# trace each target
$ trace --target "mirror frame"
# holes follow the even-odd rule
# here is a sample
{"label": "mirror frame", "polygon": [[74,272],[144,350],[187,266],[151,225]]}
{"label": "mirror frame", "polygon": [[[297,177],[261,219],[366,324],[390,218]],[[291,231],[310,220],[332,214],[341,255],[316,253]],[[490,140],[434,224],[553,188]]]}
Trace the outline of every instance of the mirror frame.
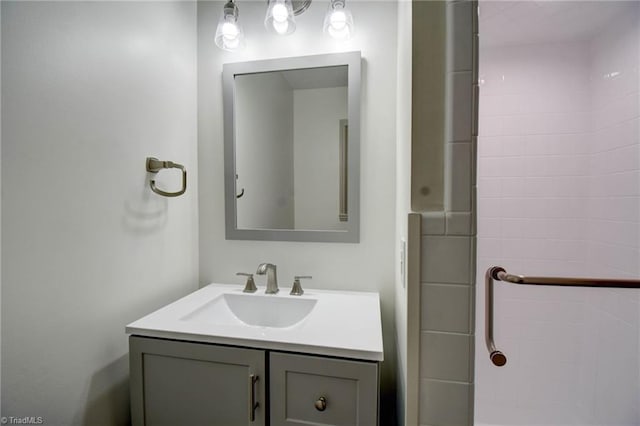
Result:
{"label": "mirror frame", "polygon": [[[360,215],[360,96],[361,74],[361,52],[349,52],[274,59],[223,64],[224,145],[225,209],[226,240],[263,240],[282,241],[359,243]],[[247,229],[238,229],[237,224],[235,145],[234,80],[236,75],[281,71],[287,70],[343,66],[348,66],[348,108],[349,138],[347,150],[348,173],[347,192],[348,213],[349,217],[345,230]]]}

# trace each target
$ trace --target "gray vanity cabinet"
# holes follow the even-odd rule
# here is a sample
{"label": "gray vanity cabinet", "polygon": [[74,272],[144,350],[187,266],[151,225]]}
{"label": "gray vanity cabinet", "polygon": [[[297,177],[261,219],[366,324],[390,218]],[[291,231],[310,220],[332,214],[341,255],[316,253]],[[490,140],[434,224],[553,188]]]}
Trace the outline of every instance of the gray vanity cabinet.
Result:
{"label": "gray vanity cabinet", "polygon": [[[130,336],[130,367],[132,424],[136,426],[177,425],[223,425],[227,426],[246,425],[258,426],[265,425],[266,394],[265,389],[265,351],[259,350]],[[258,404],[254,410],[251,406],[252,398]],[[251,422],[252,413],[255,417]]]}
{"label": "gray vanity cabinet", "polygon": [[378,362],[359,361],[208,344],[130,336],[131,413],[133,426],[180,425],[256,426],[323,425],[377,426],[378,404]]}
{"label": "gray vanity cabinet", "polygon": [[378,400],[378,363],[345,360],[311,356],[270,352],[270,372],[269,387],[271,412],[270,416],[271,426],[310,425],[347,425],[372,426],[377,424]]}

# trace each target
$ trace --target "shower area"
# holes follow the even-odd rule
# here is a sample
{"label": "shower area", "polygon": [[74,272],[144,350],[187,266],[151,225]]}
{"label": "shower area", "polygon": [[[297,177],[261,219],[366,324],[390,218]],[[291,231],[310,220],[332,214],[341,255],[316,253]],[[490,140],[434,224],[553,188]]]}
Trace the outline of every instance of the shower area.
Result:
{"label": "shower area", "polygon": [[636,1],[479,1],[479,108],[477,198],[477,284],[475,384],[475,424],[485,425],[640,425],[640,290],[513,285],[500,282],[495,283],[494,336],[497,345],[509,359],[501,368],[490,363],[484,340],[484,271],[497,264],[513,275],[640,279],[640,3]]}

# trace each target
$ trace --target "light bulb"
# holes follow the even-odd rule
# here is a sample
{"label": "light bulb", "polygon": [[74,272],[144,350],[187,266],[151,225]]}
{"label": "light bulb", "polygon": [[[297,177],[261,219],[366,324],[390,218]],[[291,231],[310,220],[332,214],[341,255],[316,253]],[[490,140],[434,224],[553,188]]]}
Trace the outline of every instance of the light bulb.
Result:
{"label": "light bulb", "polygon": [[242,29],[238,21],[238,8],[231,0],[223,7],[223,13],[218,23],[215,36],[215,42],[218,47],[224,50],[231,51],[237,50],[242,48],[244,44],[244,37]]}
{"label": "light bulb", "polygon": [[346,40],[350,38],[351,34],[349,29],[346,25],[342,25],[342,28],[338,28],[334,26],[330,26],[327,31],[331,37],[332,37],[339,40]]}
{"label": "light bulb", "polygon": [[288,29],[289,25],[288,21],[286,20],[283,22],[278,22],[274,19],[273,23],[273,27],[275,31],[279,34],[283,35],[286,34]]}
{"label": "light bulb", "polygon": [[225,22],[222,27],[222,33],[225,40],[227,40],[236,39],[239,33],[239,29],[238,28],[234,22]]}
{"label": "light bulb", "polygon": [[285,5],[281,3],[276,3],[278,4],[275,4],[272,10],[273,17],[274,21],[279,23],[286,22],[289,15]]}
{"label": "light bulb", "polygon": [[265,28],[271,32],[280,35],[286,35],[295,31],[295,20],[291,0],[270,0],[264,22]]}
{"label": "light bulb", "polygon": [[240,39],[241,38],[237,37],[237,32],[235,36],[226,36],[228,35],[223,36],[223,45],[226,50],[230,50],[231,51],[236,49],[241,46],[240,45]]}
{"label": "light bulb", "polygon": [[332,37],[339,40],[349,40],[353,35],[353,18],[350,11],[344,7],[345,5],[344,0],[332,0],[324,20],[324,32],[328,34]]}
{"label": "light bulb", "polygon": [[343,30],[346,26],[347,25],[346,21],[346,17],[345,13],[341,10],[336,10],[331,13],[330,20],[330,27],[335,30],[338,31]]}

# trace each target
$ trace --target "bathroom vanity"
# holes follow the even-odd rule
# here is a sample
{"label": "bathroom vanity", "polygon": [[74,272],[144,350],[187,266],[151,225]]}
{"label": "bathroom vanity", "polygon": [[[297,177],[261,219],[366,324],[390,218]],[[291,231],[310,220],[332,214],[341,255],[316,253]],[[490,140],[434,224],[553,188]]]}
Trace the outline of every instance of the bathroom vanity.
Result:
{"label": "bathroom vanity", "polygon": [[132,421],[134,425],[181,424],[246,425],[377,425],[379,363],[383,358],[379,297],[378,293],[344,292],[307,289],[303,296],[290,296],[287,288],[274,295],[265,295],[263,287],[253,294],[242,293],[242,286],[211,284],[127,326],[126,330],[130,335],[130,358]]}

